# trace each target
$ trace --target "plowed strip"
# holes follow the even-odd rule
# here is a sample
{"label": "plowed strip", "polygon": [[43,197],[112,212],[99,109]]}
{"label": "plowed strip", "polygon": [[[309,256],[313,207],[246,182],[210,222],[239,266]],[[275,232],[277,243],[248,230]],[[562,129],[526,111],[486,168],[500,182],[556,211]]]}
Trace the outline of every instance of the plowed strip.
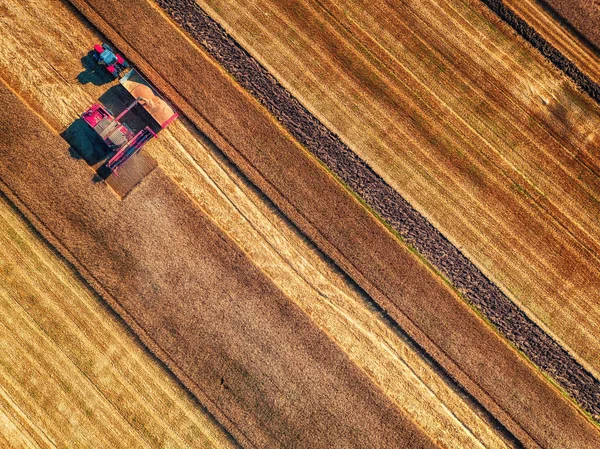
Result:
{"label": "plowed strip", "polygon": [[386,447],[431,448],[436,447],[409,419],[390,403],[339,349],[251,263],[243,253],[157,168],[121,202],[104,185],[91,183],[87,164],[70,159],[67,144],[52,132],[3,84],[0,93],[0,133],[7,137],[0,145],[0,175],[5,192],[21,205],[27,204],[26,213],[65,254],[142,337],[146,344],[161,357],[231,433],[246,447]]}
{"label": "plowed strip", "polygon": [[[74,1],[78,8],[137,64],[176,104],[183,112],[205,131],[288,216],[343,268],[454,376],[528,446],[562,447],[573,444],[592,448],[599,438],[595,428],[580,415],[521,358],[504,343],[455,296],[438,281],[381,225],[306,153],[302,151],[256,102],[236,86],[224,72],[166,22],[160,12],[144,1],[133,1],[124,6],[118,2]],[[545,413],[543,421],[533,416],[532,410]],[[126,18],[136,17],[135,23]]]}

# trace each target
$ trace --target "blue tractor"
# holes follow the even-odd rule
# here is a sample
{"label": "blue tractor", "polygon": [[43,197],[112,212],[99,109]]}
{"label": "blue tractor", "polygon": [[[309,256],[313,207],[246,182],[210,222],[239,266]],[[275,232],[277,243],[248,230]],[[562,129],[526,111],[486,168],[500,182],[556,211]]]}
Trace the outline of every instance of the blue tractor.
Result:
{"label": "blue tractor", "polygon": [[107,43],[97,44],[94,46],[93,57],[99,65],[103,65],[115,78],[119,78],[123,76],[125,71],[129,66],[129,65],[120,54],[115,54],[111,47]]}

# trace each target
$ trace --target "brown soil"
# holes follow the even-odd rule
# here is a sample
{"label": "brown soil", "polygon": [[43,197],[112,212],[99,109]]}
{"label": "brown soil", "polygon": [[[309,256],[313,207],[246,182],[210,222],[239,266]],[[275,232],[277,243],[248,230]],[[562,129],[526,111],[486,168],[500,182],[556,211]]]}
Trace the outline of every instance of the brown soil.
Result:
{"label": "brown soil", "polygon": [[0,95],[1,133],[10,137],[0,144],[0,177],[9,197],[27,206],[26,214],[43,224],[42,232],[58,242],[86,277],[99,286],[105,297],[142,336],[146,344],[161,357],[240,442],[248,447],[408,447],[431,448],[435,445],[371,383],[363,372],[350,362],[345,354],[257,269],[229,238],[220,231],[158,168],[121,202],[102,185],[90,183],[88,166],[71,158],[66,143],[49,130],[40,119],[3,85]]}
{"label": "brown soil", "polygon": [[[197,125],[309,236],[376,300],[433,357],[528,447],[595,447],[599,438],[597,430],[528,364],[437,279],[348,193],[291,139],[251,97],[239,89],[222,70],[166,22],[161,22],[161,12],[142,0],[129,2],[126,7],[117,2],[77,1],[72,2],[105,34]],[[127,20],[128,12],[139,19],[135,24]]]}
{"label": "brown soil", "polygon": [[[142,152],[138,154],[121,167],[119,169],[117,173],[113,173],[106,179],[106,183],[113,189],[118,196],[122,199],[132,191],[147,176],[156,168],[157,164],[155,159]],[[102,172],[102,168],[98,167],[99,171]],[[96,177],[95,181],[100,181]]]}
{"label": "brown soil", "polygon": [[571,25],[582,35],[597,48],[600,48],[600,1],[596,0],[547,0],[543,1],[548,5]]}
{"label": "brown soil", "polygon": [[[194,2],[182,0],[157,0],[158,4],[165,9],[178,24],[193,37],[234,76],[237,81],[248,90],[301,142],[371,206],[381,216],[440,271],[514,344],[572,395],[584,409],[600,420],[600,383],[588,372],[564,349],[524,314],[522,310],[514,303],[394,189],[311,114]],[[579,84],[600,100],[600,88],[580,72],[572,72]],[[506,20],[512,20],[508,9],[499,3],[485,2]],[[553,59],[563,70],[572,71],[578,69],[555,57],[552,52]],[[539,43],[541,38],[530,29],[530,37]],[[526,24],[512,21],[524,33]],[[551,50],[544,46],[538,46],[547,53]]]}

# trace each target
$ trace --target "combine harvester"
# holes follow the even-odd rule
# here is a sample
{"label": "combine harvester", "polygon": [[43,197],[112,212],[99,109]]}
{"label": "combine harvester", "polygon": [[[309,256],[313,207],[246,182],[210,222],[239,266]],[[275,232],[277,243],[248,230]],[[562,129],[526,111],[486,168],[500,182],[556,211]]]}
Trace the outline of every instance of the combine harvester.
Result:
{"label": "combine harvester", "polygon": [[[117,169],[139,152],[144,145],[177,118],[178,114],[163,100],[155,89],[133,68],[129,69],[129,64],[119,55],[115,55],[107,44],[94,46],[94,59],[101,65],[105,65],[108,69],[133,98],[132,103],[116,117],[105,107],[99,103],[94,104],[81,115],[82,119],[96,132],[106,145],[109,151],[113,153],[104,166],[110,174],[116,174]],[[134,129],[133,122],[140,122],[140,118],[146,121],[140,129]],[[137,108],[143,108],[147,114],[143,113]],[[132,120],[128,125],[128,115]]]}

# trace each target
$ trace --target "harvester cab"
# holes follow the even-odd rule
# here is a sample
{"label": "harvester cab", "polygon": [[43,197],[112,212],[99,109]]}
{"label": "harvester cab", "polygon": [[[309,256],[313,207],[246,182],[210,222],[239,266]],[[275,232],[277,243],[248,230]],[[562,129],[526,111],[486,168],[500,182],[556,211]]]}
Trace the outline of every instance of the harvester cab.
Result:
{"label": "harvester cab", "polygon": [[92,55],[99,65],[103,65],[115,78],[120,78],[129,65],[120,54],[115,54],[112,49],[108,44],[105,43],[101,44],[96,44]]}

